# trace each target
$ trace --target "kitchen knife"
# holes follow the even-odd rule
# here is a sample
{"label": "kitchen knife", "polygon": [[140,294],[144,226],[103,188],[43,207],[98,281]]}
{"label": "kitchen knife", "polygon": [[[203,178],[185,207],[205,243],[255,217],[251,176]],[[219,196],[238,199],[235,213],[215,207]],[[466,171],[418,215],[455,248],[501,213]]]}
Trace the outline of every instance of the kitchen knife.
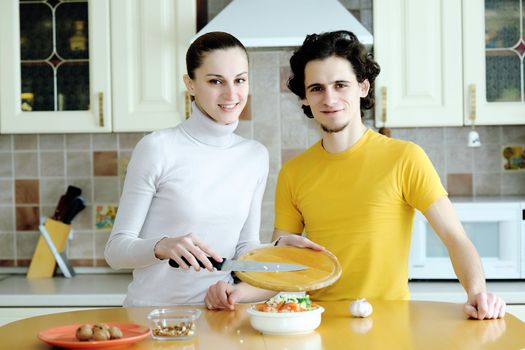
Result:
{"label": "kitchen knife", "polygon": [[[283,272],[298,271],[306,269],[308,268],[302,265],[285,263],[268,262],[250,261],[226,259],[224,257],[222,262],[218,262],[211,258],[209,258],[210,261],[215,268],[220,271],[239,271],[262,272]],[[178,263],[174,260],[170,258],[169,265],[175,268],[179,267]],[[196,259],[201,267],[205,268],[204,264],[200,260]],[[191,266],[183,256],[182,258],[188,266]]]}

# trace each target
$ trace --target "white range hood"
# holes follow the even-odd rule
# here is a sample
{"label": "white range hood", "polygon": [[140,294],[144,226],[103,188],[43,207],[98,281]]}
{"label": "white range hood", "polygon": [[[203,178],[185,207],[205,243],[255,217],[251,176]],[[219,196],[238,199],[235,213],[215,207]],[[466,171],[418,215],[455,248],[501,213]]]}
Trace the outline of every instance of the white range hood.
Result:
{"label": "white range hood", "polygon": [[235,36],[247,47],[294,47],[302,44],[307,34],[339,30],[347,30],[353,32],[364,45],[372,45],[373,37],[361,23],[337,0],[234,0],[229,4],[223,10],[195,35],[194,39],[202,34],[213,31],[225,31]]}

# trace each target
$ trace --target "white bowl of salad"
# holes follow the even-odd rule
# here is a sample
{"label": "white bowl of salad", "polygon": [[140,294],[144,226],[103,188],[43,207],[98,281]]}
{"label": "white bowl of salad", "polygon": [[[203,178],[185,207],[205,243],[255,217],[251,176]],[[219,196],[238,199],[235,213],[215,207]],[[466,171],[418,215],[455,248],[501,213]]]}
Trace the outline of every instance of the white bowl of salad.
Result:
{"label": "white bowl of salad", "polygon": [[253,305],[246,310],[250,316],[250,322],[253,328],[265,334],[272,335],[288,335],[303,334],[311,332],[319,326],[321,321],[321,315],[324,311],[324,308],[311,302],[308,295],[300,296],[294,295],[280,294],[262,303]]}

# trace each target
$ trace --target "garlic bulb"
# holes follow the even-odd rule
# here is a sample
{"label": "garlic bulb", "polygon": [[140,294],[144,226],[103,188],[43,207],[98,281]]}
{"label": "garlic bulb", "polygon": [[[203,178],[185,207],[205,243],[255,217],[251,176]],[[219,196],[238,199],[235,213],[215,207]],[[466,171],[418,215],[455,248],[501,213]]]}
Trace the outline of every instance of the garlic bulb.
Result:
{"label": "garlic bulb", "polygon": [[367,317],[371,315],[373,310],[372,305],[364,299],[358,299],[353,302],[350,305],[349,309],[352,316],[357,317]]}

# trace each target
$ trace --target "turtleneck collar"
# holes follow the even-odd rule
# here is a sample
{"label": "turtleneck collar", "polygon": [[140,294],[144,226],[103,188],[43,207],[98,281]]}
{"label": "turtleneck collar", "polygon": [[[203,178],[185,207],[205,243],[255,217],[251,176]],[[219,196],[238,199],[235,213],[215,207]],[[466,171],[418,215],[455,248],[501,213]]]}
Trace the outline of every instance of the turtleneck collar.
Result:
{"label": "turtleneck collar", "polygon": [[227,147],[233,142],[233,133],[237,127],[238,121],[232,123],[227,125],[218,123],[207,116],[200,110],[194,102],[192,104],[192,112],[189,118],[181,124],[183,128],[191,137],[204,144],[216,147]]}

